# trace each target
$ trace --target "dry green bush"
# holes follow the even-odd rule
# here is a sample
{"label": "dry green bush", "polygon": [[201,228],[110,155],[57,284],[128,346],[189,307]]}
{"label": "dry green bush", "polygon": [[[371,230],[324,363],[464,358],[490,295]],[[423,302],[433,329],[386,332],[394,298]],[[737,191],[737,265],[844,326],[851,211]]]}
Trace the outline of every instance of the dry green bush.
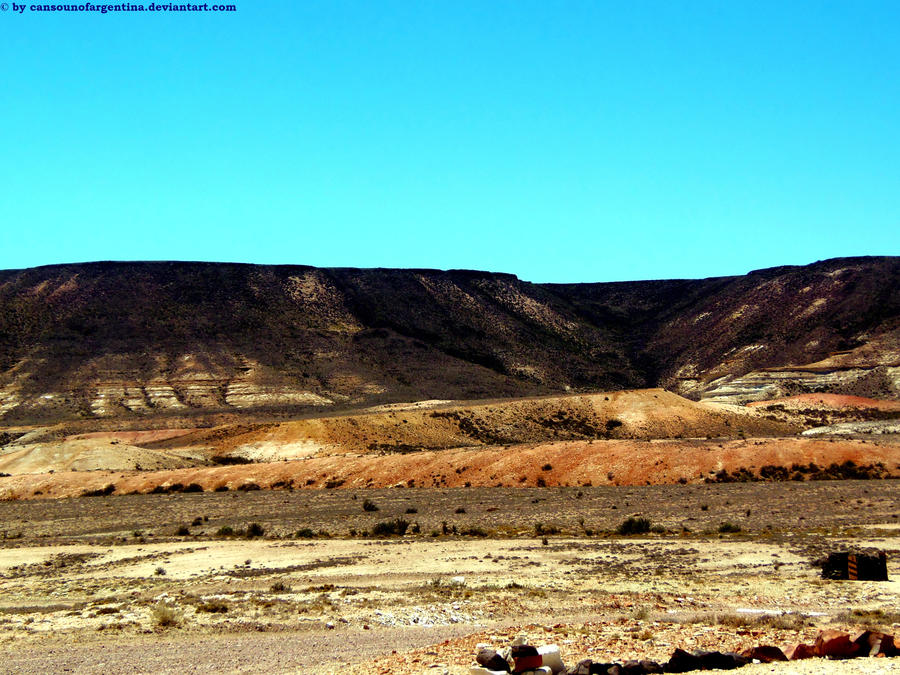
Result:
{"label": "dry green bush", "polygon": [[175,607],[161,600],[151,610],[151,618],[156,626],[163,627],[176,627],[182,624],[184,618],[183,613]]}

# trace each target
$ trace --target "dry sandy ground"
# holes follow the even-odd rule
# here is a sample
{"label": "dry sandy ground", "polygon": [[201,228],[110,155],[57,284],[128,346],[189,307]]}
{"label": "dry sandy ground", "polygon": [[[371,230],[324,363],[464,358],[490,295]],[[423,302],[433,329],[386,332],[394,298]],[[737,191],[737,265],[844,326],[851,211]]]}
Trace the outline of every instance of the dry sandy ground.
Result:
{"label": "dry sandy ground", "polygon": [[[587,657],[608,661],[641,656],[664,661],[674,648],[738,649],[765,642],[783,646],[813,639],[819,628],[871,625],[900,633],[900,582],[843,582],[822,580],[810,562],[827,551],[849,547],[875,547],[888,551],[891,578],[900,575],[900,492],[895,481],[838,481],[823,483],[742,484],[629,488],[359,491],[317,491],[115,496],[56,501],[0,502],[0,517],[8,529],[0,554],[0,668],[4,672],[173,672],[446,673],[462,675],[479,641],[501,645],[521,633],[537,644],[558,643],[568,664]],[[421,534],[383,538],[296,538],[288,535],[298,525],[335,534],[403,516],[425,525]],[[877,672],[873,667],[897,669],[900,659],[867,662],[795,664],[748,668],[741,672]],[[669,532],[632,537],[610,535],[607,526],[635,512],[665,525]],[[494,536],[432,536],[428,529],[441,518],[461,529],[481,522]],[[215,535],[227,523],[236,528],[260,521],[267,535],[253,539]],[[740,519],[742,532],[720,536],[713,527],[724,519]],[[563,534],[534,537],[536,522],[561,525]],[[171,537],[173,525],[199,518],[190,536]],[[375,513],[362,509],[365,494],[381,509]]]}

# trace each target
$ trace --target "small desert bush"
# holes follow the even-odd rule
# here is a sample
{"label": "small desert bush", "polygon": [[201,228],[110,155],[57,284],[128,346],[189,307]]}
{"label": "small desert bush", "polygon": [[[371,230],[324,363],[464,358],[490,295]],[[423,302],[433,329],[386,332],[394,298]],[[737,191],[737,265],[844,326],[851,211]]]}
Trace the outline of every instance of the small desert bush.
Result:
{"label": "small desert bush", "polygon": [[461,536],[480,537],[488,537],[489,533],[481,527],[473,526],[460,531]]}
{"label": "small desert bush", "polygon": [[741,531],[741,526],[727,521],[720,524],[717,530],[720,533],[736,533]]}
{"label": "small desert bush", "polygon": [[229,607],[227,603],[221,600],[211,600],[206,602],[202,602],[197,605],[197,611],[207,613],[228,613]]}
{"label": "small desert bush", "polygon": [[221,527],[217,530],[216,534],[220,536],[232,536],[235,534],[234,529],[230,526],[226,525]]}
{"label": "small desert bush", "polygon": [[379,522],[372,529],[372,534],[376,536],[380,536],[401,535],[405,534],[410,524],[409,522],[402,518],[398,518],[394,520]]}
{"label": "small desert bush", "polygon": [[808,625],[807,617],[801,614],[786,613],[782,614],[732,614],[713,615],[715,624],[739,628],[766,627],[784,630],[799,630]]}
{"label": "small desert bush", "polygon": [[561,530],[558,526],[551,524],[544,524],[539,522],[535,524],[535,533],[537,536],[552,535],[559,534]]}
{"label": "small desert bush", "polygon": [[874,610],[868,609],[853,609],[840,613],[835,616],[835,621],[840,623],[889,626],[893,624],[900,623],[900,612],[889,611],[885,611],[879,608]]}
{"label": "small desert bush", "polygon": [[380,510],[378,506],[374,502],[369,499],[365,499],[362,506],[364,511],[369,512],[376,512]]}
{"label": "small desert bush", "polygon": [[286,593],[292,590],[291,586],[286,583],[282,580],[278,580],[270,586],[270,591],[274,593]]}
{"label": "small desert bush", "polygon": [[642,534],[650,531],[651,525],[649,519],[638,517],[629,517],[618,526],[616,532],[620,535]]}
{"label": "small desert bush", "polygon": [[151,617],[155,625],[162,627],[174,627],[180,625],[183,620],[183,613],[176,608],[160,600],[151,610]]}
{"label": "small desert bush", "polygon": [[315,538],[315,532],[310,528],[302,528],[296,532],[296,538],[304,538],[308,539]]}
{"label": "small desert bush", "polygon": [[247,538],[251,538],[256,537],[263,536],[265,529],[258,523],[253,522],[247,528],[246,534]]}
{"label": "small desert bush", "polygon": [[634,608],[632,612],[632,618],[636,620],[645,620],[649,618],[651,614],[650,610],[646,605],[641,605]]}
{"label": "small desert bush", "polygon": [[701,612],[678,616],[667,615],[661,620],[684,624],[704,624],[712,626],[718,625],[736,628],[768,628],[784,630],[800,630],[813,624],[807,615],[795,613],[771,614],[730,613],[705,613]]}

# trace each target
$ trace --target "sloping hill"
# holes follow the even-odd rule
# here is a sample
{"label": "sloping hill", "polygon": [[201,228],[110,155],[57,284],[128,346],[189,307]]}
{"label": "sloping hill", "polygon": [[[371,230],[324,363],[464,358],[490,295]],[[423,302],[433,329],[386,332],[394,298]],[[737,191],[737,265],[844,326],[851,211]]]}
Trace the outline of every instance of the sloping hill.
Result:
{"label": "sloping hill", "polygon": [[[852,258],[715,279],[568,285],[527,283],[509,275],[467,271],[320,269],[310,267],[193,263],[91,263],[0,272],[0,420],[7,424],[47,420],[193,416],[218,411],[296,414],[311,410],[355,408],[394,401],[489,398],[661,386],[695,397],[718,391],[727,400],[761,398],[813,389],[889,398],[900,395],[900,258]],[[789,371],[786,377],[766,369],[803,366],[826,359],[824,371]]]}
{"label": "sloping hill", "polygon": [[402,409],[273,423],[225,425],[157,441],[141,443],[141,447],[197,456],[204,452],[213,457],[238,457],[256,461],[284,460],[323,454],[365,454],[386,455],[416,453],[420,451],[585,439],[639,439],[792,435],[803,428],[795,424],[773,420],[749,409],[729,410],[723,407],[696,403],[660,389],[614,392],[603,394],[499,400],[466,404],[449,404],[427,409]]}

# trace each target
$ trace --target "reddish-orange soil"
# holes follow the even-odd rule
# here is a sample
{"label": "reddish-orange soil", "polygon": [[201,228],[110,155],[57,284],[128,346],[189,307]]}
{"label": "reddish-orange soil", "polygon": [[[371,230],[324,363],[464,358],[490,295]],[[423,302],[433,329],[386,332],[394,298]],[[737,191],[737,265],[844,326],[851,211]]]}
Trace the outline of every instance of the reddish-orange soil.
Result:
{"label": "reddish-orange soil", "polygon": [[147,492],[158,486],[198,484],[206,491],[226,488],[234,490],[251,483],[262,487],[342,487],[346,488],[406,486],[429,487],[571,485],[636,485],[702,481],[720,471],[733,472],[743,467],[755,474],[765,465],[788,467],[813,463],[822,468],[850,460],[861,466],[881,462],[889,473],[900,474],[900,444],[890,440],[846,440],[807,438],[776,438],[739,440],[569,441],[381,455],[329,455],[294,461],[139,472],[64,472],[52,474],[24,474],[0,479],[0,496],[7,498],[53,498],[77,496],[86,490],[96,490],[114,484],[116,493]]}

